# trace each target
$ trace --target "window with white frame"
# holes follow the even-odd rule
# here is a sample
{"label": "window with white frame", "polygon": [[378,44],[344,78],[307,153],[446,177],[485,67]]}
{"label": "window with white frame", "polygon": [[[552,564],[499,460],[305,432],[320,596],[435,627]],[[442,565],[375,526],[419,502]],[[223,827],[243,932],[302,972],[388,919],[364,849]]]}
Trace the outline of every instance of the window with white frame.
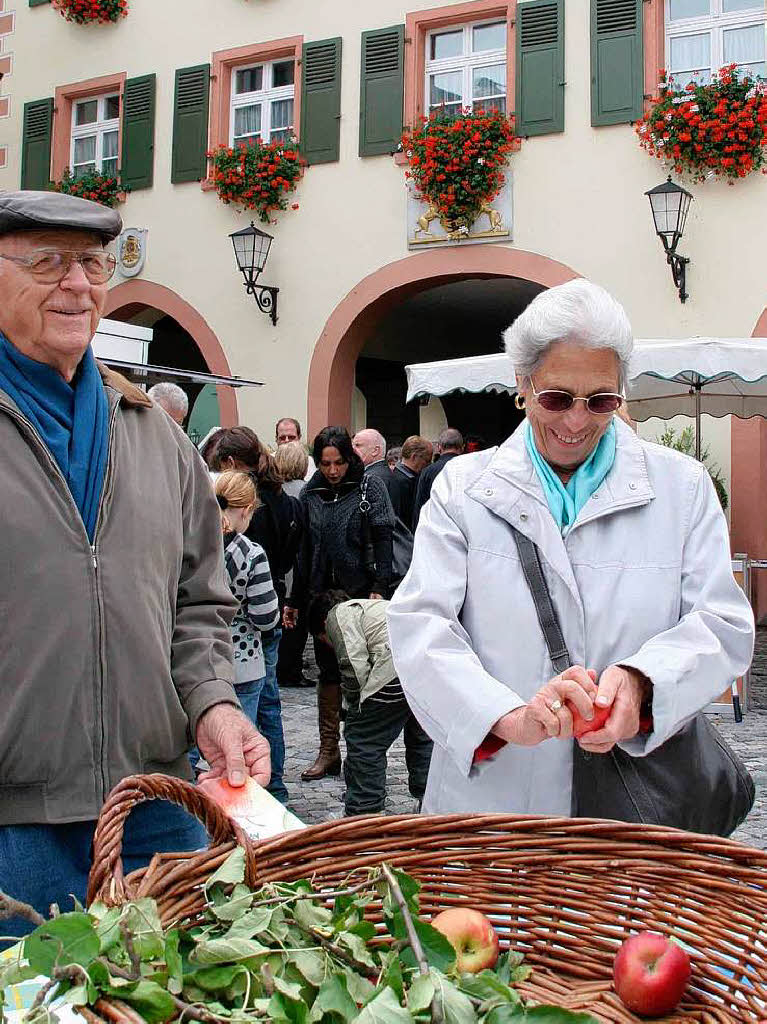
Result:
{"label": "window with white frame", "polygon": [[230,127],[230,145],[249,144],[259,138],[265,143],[272,141],[286,141],[292,136],[294,128],[294,84],[295,62],[291,59],[237,68],[232,71],[232,89]]}
{"label": "window with white frame", "polygon": [[120,96],[115,94],[78,100],[73,104],[70,161],[70,169],[73,176],[78,177],[90,172],[97,172],[109,176],[116,176],[118,171],[118,150],[120,107]]}
{"label": "window with white frame", "polygon": [[692,80],[704,85],[709,82],[713,73],[725,65],[736,64],[751,76],[764,78],[766,73],[766,29],[765,0],[666,0],[666,65],[668,74],[673,75],[675,87],[683,88]]}
{"label": "window with white frame", "polygon": [[506,113],[506,22],[492,21],[440,29],[428,33],[426,40],[425,69],[425,108],[429,111],[444,109],[446,113],[460,114],[462,107],[482,112],[493,109]]}

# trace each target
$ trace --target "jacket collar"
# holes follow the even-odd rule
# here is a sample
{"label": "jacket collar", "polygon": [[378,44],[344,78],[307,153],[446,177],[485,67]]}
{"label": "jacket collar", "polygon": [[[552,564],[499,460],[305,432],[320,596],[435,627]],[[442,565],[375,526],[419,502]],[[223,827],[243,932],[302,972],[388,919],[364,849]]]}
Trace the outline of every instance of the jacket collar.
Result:
{"label": "jacket collar", "polygon": [[154,403],[140,388],[133,384],[124,377],[98,360],[97,365],[104,385],[118,392],[120,404],[129,407],[152,407]]}
{"label": "jacket collar", "polygon": [[[543,490],[525,445],[523,423],[496,451],[475,480],[466,489],[467,496],[483,505],[533,540],[545,558],[577,596],[577,587],[563,538],[549,510]],[[649,503],[655,496],[648,476],[643,443],[630,427],[616,417],[616,454],[613,466],[598,489],[579,514],[568,535],[588,522],[626,508]]]}

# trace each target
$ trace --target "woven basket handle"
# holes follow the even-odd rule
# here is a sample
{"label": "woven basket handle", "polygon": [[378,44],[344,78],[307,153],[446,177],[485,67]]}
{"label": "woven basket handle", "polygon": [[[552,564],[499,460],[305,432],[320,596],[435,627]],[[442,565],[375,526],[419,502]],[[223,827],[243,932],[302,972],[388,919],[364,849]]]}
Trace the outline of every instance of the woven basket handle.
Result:
{"label": "woven basket handle", "polygon": [[128,898],[121,855],[125,822],[133,807],[143,801],[157,799],[166,800],[184,808],[204,826],[211,840],[211,848],[234,841],[246,849],[247,874],[251,874],[251,869],[254,864],[253,846],[249,838],[221,808],[197,786],[181,779],[161,774],[128,776],[115,786],[101,810],[94,835],[93,864],[89,875],[87,899],[88,906],[95,899],[108,879],[112,882],[110,903],[122,903]]}

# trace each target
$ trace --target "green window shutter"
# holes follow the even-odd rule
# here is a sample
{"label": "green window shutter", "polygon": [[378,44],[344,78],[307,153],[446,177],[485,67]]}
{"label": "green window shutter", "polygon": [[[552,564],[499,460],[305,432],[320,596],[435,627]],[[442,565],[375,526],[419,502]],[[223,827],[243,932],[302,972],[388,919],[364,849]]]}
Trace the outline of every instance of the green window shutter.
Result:
{"label": "green window shutter", "polygon": [[151,187],[153,175],[154,127],[156,74],[126,80],[123,98],[122,146],[120,179],[122,184],[134,190]]}
{"label": "green window shutter", "polygon": [[29,0],[28,7],[32,7],[50,3],[50,0]]}
{"label": "green window shutter", "polygon": [[404,87],[404,24],[388,28],[362,32],[360,115],[359,156],[389,154],[396,150],[402,134]]}
{"label": "green window shutter", "polygon": [[175,183],[197,181],[205,178],[207,170],[206,159],[208,127],[210,64],[177,69],[175,76],[171,181]]}
{"label": "green window shutter", "polygon": [[630,122],[641,117],[643,110],[643,0],[591,0],[591,89],[592,125],[596,126]]}
{"label": "green window shutter", "polygon": [[24,103],[23,119],[21,173],[21,189],[44,190],[50,187],[50,175],[53,111],[54,101],[52,97],[41,100]]}
{"label": "green window shutter", "polygon": [[564,131],[564,0],[529,0],[517,6],[516,37],[516,131],[519,136],[531,136]]}
{"label": "green window shutter", "polygon": [[302,70],[301,127],[300,149],[307,164],[314,164],[339,160],[340,121],[341,59],[342,41],[340,37],[316,42],[305,43],[303,47]]}

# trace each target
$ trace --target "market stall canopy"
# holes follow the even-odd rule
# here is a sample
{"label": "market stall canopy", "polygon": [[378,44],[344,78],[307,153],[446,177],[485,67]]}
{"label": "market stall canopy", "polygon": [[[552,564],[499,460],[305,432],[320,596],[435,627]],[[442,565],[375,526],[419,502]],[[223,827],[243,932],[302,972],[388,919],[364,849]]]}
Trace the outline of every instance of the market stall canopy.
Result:
{"label": "market stall canopy", "polygon": [[636,342],[630,366],[628,396],[629,413],[636,420],[642,421],[653,417],[668,418],[678,415],[698,417],[703,413],[716,417],[733,415],[743,418],[767,415],[767,338],[693,338],[676,340],[642,340]]}
{"label": "market stall canopy", "polygon": [[488,392],[514,394],[516,390],[516,379],[511,362],[505,353],[493,354],[409,365],[405,367],[408,386],[406,402],[424,396],[443,396],[457,391],[475,393]]}

